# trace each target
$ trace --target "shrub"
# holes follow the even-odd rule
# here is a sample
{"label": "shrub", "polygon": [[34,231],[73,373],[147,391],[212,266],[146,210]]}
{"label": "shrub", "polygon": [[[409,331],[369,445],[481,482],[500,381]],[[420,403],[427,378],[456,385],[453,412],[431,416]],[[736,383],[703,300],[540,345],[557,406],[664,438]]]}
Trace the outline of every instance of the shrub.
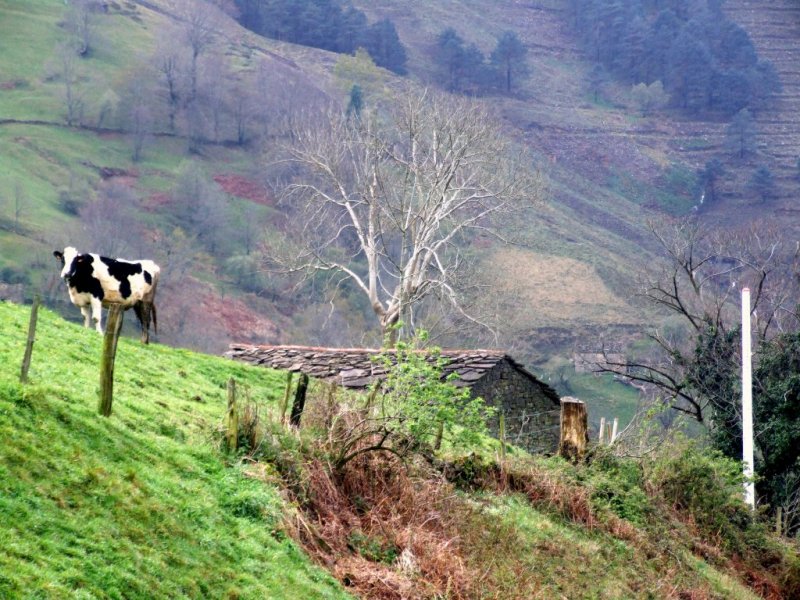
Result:
{"label": "shrub", "polygon": [[719,451],[699,448],[695,443],[678,441],[667,454],[656,458],[650,466],[647,482],[670,504],[677,510],[687,513],[701,530],[710,538],[715,538],[728,551],[743,552],[754,543],[763,546],[766,532],[754,519],[750,510],[743,500],[744,479],[740,463],[724,457]]}
{"label": "shrub", "polygon": [[444,438],[455,447],[467,447],[476,445],[487,431],[486,422],[495,409],[486,406],[482,398],[472,398],[469,389],[456,387],[450,378],[442,379],[443,359],[438,348],[422,350],[417,346],[427,338],[424,333],[409,343],[400,342],[393,351],[388,351],[377,358],[378,366],[386,372],[383,382],[376,383],[366,397],[344,399],[339,414],[332,419],[329,436],[329,447],[335,469],[340,470],[352,459],[369,452],[386,452],[403,459],[413,454],[436,446]]}
{"label": "shrub", "polygon": [[594,506],[598,508],[607,509],[619,517],[638,525],[643,525],[651,507],[644,486],[643,474],[638,464],[633,460],[617,458],[610,454],[599,454],[588,467],[585,474],[592,490],[591,500]]}

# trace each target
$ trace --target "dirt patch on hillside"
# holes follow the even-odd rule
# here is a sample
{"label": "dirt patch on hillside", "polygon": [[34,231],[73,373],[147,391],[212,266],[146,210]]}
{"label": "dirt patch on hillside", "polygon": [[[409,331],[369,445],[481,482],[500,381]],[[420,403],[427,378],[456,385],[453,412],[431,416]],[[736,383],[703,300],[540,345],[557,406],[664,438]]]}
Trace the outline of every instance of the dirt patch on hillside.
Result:
{"label": "dirt patch on hillside", "polygon": [[507,326],[516,331],[528,330],[536,327],[560,323],[571,326],[580,323],[608,324],[639,321],[636,315],[623,299],[610,290],[592,266],[574,259],[541,254],[518,249],[502,249],[493,253],[487,261],[486,278],[493,291],[492,298],[485,302],[495,304],[499,314],[508,315]]}
{"label": "dirt patch on hillside", "polygon": [[214,181],[222,188],[225,193],[237,197],[249,200],[256,203],[268,206],[274,206],[275,202],[274,198],[269,189],[265,186],[257,182],[240,175],[232,174],[218,174],[213,176]]}
{"label": "dirt patch on hillside", "polygon": [[277,343],[279,339],[279,329],[276,324],[262,315],[257,313],[239,298],[223,297],[211,292],[203,298],[202,303],[205,312],[209,315],[215,315],[219,320],[232,340],[255,343]]}

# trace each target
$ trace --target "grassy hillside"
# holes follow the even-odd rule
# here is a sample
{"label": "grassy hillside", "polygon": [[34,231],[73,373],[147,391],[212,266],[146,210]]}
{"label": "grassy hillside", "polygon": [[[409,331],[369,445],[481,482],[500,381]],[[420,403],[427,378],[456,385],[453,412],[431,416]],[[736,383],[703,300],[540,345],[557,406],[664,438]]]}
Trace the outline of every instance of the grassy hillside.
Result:
{"label": "grassy hillside", "polygon": [[0,598],[347,598],[330,576],[312,564],[280,528],[286,509],[278,490],[247,477],[242,469],[228,466],[217,450],[213,432],[224,414],[226,381],[231,376],[268,407],[281,390],[277,374],[264,370],[246,369],[225,360],[154,345],[145,347],[130,339],[121,340],[117,356],[114,411],[109,419],[98,417],[96,410],[101,336],[68,323],[47,310],[41,314],[28,386],[16,383],[26,335],[29,310],[0,301],[0,435],[4,441],[0,450]]}
{"label": "grassy hillside", "polygon": [[[241,146],[235,143],[228,114],[225,134],[190,151],[186,110],[180,109],[175,132],[166,127],[165,89],[158,81],[154,57],[168,30],[176,40],[182,23],[178,4],[166,0],[110,2],[108,13],[96,14],[92,52],[75,61],[75,86],[84,103],[78,125],[66,126],[61,46],[69,37],[62,0],[0,0],[0,276],[0,280],[22,280],[27,297],[43,292],[51,306],[76,317],[58,283],[50,253],[68,243],[107,253],[99,244],[125,244],[119,255],[156,257],[164,268],[161,289],[161,342],[217,352],[232,340],[351,345],[380,341],[372,317],[364,303],[339,297],[334,316],[315,291],[299,296],[284,281],[264,273],[255,250],[260,242],[283,243],[285,215],[274,206],[281,189],[271,189],[264,174],[280,143],[285,109],[302,107],[304,99],[324,97],[344,102],[351,83],[358,82],[358,68],[336,68],[339,55],[259,38],[226,18],[214,24],[213,40],[200,60],[200,79],[222,86],[238,80],[263,109],[249,126],[261,128],[260,140]],[[437,3],[382,1],[359,4],[373,19],[392,17],[410,53],[410,79],[428,84],[437,77],[431,58],[434,37],[448,25],[489,53],[502,30],[515,29],[528,49],[533,74],[514,95],[486,97],[519,142],[529,146],[548,180],[548,203],[519,223],[526,247],[510,250],[483,239],[468,250],[475,264],[474,282],[493,289],[475,301],[476,310],[498,322],[499,337],[491,343],[510,349],[523,361],[543,367],[552,356],[569,357],[575,344],[590,341],[626,344],[653,318],[632,302],[629,284],[639,265],[654,260],[645,221],[687,212],[694,202],[693,171],[723,150],[724,122],[686,122],[666,113],[643,116],[629,104],[626,87],[609,84],[598,99],[588,92],[586,78],[591,66],[579,52],[564,16],[565,1],[547,0],[525,3],[458,0]],[[733,165],[722,186],[738,210],[721,209],[711,217],[722,221],[774,210],[789,214],[796,183],[792,177],[793,153],[800,155],[796,137],[787,130],[797,85],[785,83],[781,117],[763,131],[780,140],[773,152],[762,137],[758,153],[745,165]],[[180,219],[174,195],[182,176],[194,166],[203,172],[224,213],[209,229],[225,229],[224,239],[210,243]],[[743,186],[758,161],[769,163],[780,157],[779,189],[784,205],[752,207],[743,198]],[[141,80],[153,126],[138,163],[132,157],[134,138],[129,132],[134,83]],[[775,45],[771,28],[762,29],[763,47],[775,61],[782,56],[791,29],[781,29]],[[730,3],[733,16],[759,31],[759,13]],[[113,192],[118,203],[103,213],[77,218],[75,210],[94,208]],[[489,344],[479,331],[462,331],[453,344]],[[586,386],[587,400],[615,403],[603,386]],[[777,63],[784,78],[794,77],[789,60]],[[769,11],[771,21],[778,22],[781,11]],[[398,81],[384,72],[389,87]],[[251,240],[243,244],[245,226]]]}
{"label": "grassy hillside", "polygon": [[[42,310],[29,385],[17,383],[30,309],[0,301],[0,472],[0,597],[9,598],[346,598],[334,577],[363,598],[671,598],[738,599],[772,598],[798,584],[795,554],[745,514],[736,483],[724,483],[728,467],[680,444],[641,464],[600,454],[588,465],[574,467],[559,459],[532,459],[516,452],[500,467],[490,450],[466,455],[449,450],[435,468],[413,461],[403,466],[378,456],[353,462],[336,476],[325,464],[328,435],[320,428],[329,399],[312,396],[307,418],[312,420],[298,435],[282,431],[270,414],[282,392],[283,374],[196,353],[122,339],[117,354],[114,411],[109,419],[96,414],[100,336]],[[237,379],[242,396],[259,406],[266,427],[245,461],[226,461],[217,434],[225,408],[225,387],[229,376]],[[306,552],[328,568],[330,575],[310,562]]]}
{"label": "grassy hillside", "polygon": [[[198,155],[187,154],[187,140],[181,135],[165,135],[163,89],[150,85],[150,110],[161,133],[149,137],[140,163],[132,162],[132,136],[117,131],[129,111],[125,99],[131,77],[150,68],[163,28],[180,24],[175,7],[168,2],[113,2],[108,13],[95,16],[96,42],[90,56],[76,60],[77,88],[85,103],[80,127],[65,127],[64,80],[60,74],[59,45],[69,38],[64,26],[64,4],[58,0],[43,0],[33,12],[23,1],[0,2],[0,51],[5,58],[0,66],[0,140],[6,150],[0,156],[0,183],[4,202],[0,222],[0,268],[34,272],[32,287],[53,284],[44,275],[51,248],[86,236],[85,226],[63,210],[58,195],[68,192],[85,207],[112,185],[126,185],[142,203],[131,218],[142,219],[149,237],[169,235],[171,226],[182,226],[169,216],[168,195],[186,162],[198,162],[210,177],[235,173],[258,185],[264,165],[262,151],[273,152],[277,139],[262,147],[237,148],[234,144],[207,144]],[[635,242],[628,233],[638,227],[627,202],[602,220],[620,223],[621,232],[597,231],[596,209],[604,214],[619,198],[615,192],[601,202],[586,180],[576,205],[567,205],[559,199],[530,217],[526,237],[535,251],[522,256],[520,267],[545,268],[554,260],[573,259],[589,266],[569,273],[588,286],[599,276],[628,269],[628,257],[636,252]],[[336,84],[333,69],[337,55],[258,38],[227,19],[217,24],[214,40],[202,62],[222,61],[246,81],[261,69],[275,79],[265,100],[298,89],[301,98],[311,90],[344,99],[343,86]],[[616,279],[600,303],[591,299],[564,308],[558,322],[581,316],[581,326],[604,326],[608,320],[632,324],[641,318],[629,307]],[[487,251],[482,267],[488,272],[506,265]],[[309,332],[289,330],[285,337],[295,342],[305,342]],[[221,265],[198,254],[207,271],[224,270]],[[264,223],[270,236],[280,235],[279,221]],[[150,242],[141,250],[153,254],[167,253],[171,248],[154,248]],[[550,323],[547,317],[519,324],[523,328]],[[14,210],[15,194],[21,196],[22,209],[17,220]],[[111,105],[115,108],[101,125],[100,112]],[[503,331],[504,342],[519,334],[517,329]],[[208,273],[208,279],[223,293],[218,278]],[[22,38],[36,40],[35,47],[22,43]],[[615,315],[608,312],[612,306],[624,307]],[[180,335],[169,336],[170,341],[181,343]],[[223,291],[238,294],[234,284]],[[552,301],[538,296],[536,305]],[[250,310],[265,310],[249,301]],[[268,317],[280,321],[281,317],[273,311]],[[543,163],[548,159],[536,148]]]}

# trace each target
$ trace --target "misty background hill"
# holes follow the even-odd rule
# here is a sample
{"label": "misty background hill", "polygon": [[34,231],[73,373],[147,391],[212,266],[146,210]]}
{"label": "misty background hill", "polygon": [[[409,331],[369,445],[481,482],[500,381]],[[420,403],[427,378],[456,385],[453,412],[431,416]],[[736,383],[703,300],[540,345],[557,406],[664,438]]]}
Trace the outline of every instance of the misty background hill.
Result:
{"label": "misty background hill", "polygon": [[758,5],[745,1],[487,2],[468,0],[351,3],[172,0],[122,1],[0,0],[0,279],[6,296],[29,300],[37,292],[68,318],[79,319],[58,279],[51,251],[68,245],[113,256],[154,258],[164,269],[159,297],[160,342],[219,353],[231,341],[328,345],[377,345],[381,336],[369,306],[351,288],[319,278],[301,284],[266,270],[263,250],[293,242],[290,232],[296,213],[284,193],[289,174],[282,159],[294,123],[328,105],[379,104],[408,82],[475,98],[501,117],[506,136],[528,149],[546,181],[546,202],[513,228],[521,244],[508,246],[488,237],[465,240],[463,251],[470,263],[469,281],[484,290],[472,296],[475,309],[496,325],[494,335],[465,323],[437,334],[440,344],[502,346],[567,390],[586,397],[635,399],[637,392],[605,379],[576,376],[569,362],[576,347],[635,347],[645,327],[660,319],[632,295],[637,270],[660,257],[646,224],[693,213],[714,227],[727,228],[764,216],[778,218],[789,239],[797,235],[800,176],[800,44],[800,6],[790,0]]}

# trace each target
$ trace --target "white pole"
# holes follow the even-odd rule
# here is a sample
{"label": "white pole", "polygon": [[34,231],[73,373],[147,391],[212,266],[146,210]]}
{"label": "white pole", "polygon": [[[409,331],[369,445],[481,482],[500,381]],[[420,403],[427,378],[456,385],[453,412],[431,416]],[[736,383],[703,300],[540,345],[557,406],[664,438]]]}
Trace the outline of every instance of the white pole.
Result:
{"label": "white pole", "polygon": [[752,388],[751,339],[750,299],[750,289],[746,287],[742,289],[742,419],[744,476],[748,480],[745,484],[745,501],[751,508],[755,509],[755,493],[753,480],[754,470],[754,446],[753,423]]}

